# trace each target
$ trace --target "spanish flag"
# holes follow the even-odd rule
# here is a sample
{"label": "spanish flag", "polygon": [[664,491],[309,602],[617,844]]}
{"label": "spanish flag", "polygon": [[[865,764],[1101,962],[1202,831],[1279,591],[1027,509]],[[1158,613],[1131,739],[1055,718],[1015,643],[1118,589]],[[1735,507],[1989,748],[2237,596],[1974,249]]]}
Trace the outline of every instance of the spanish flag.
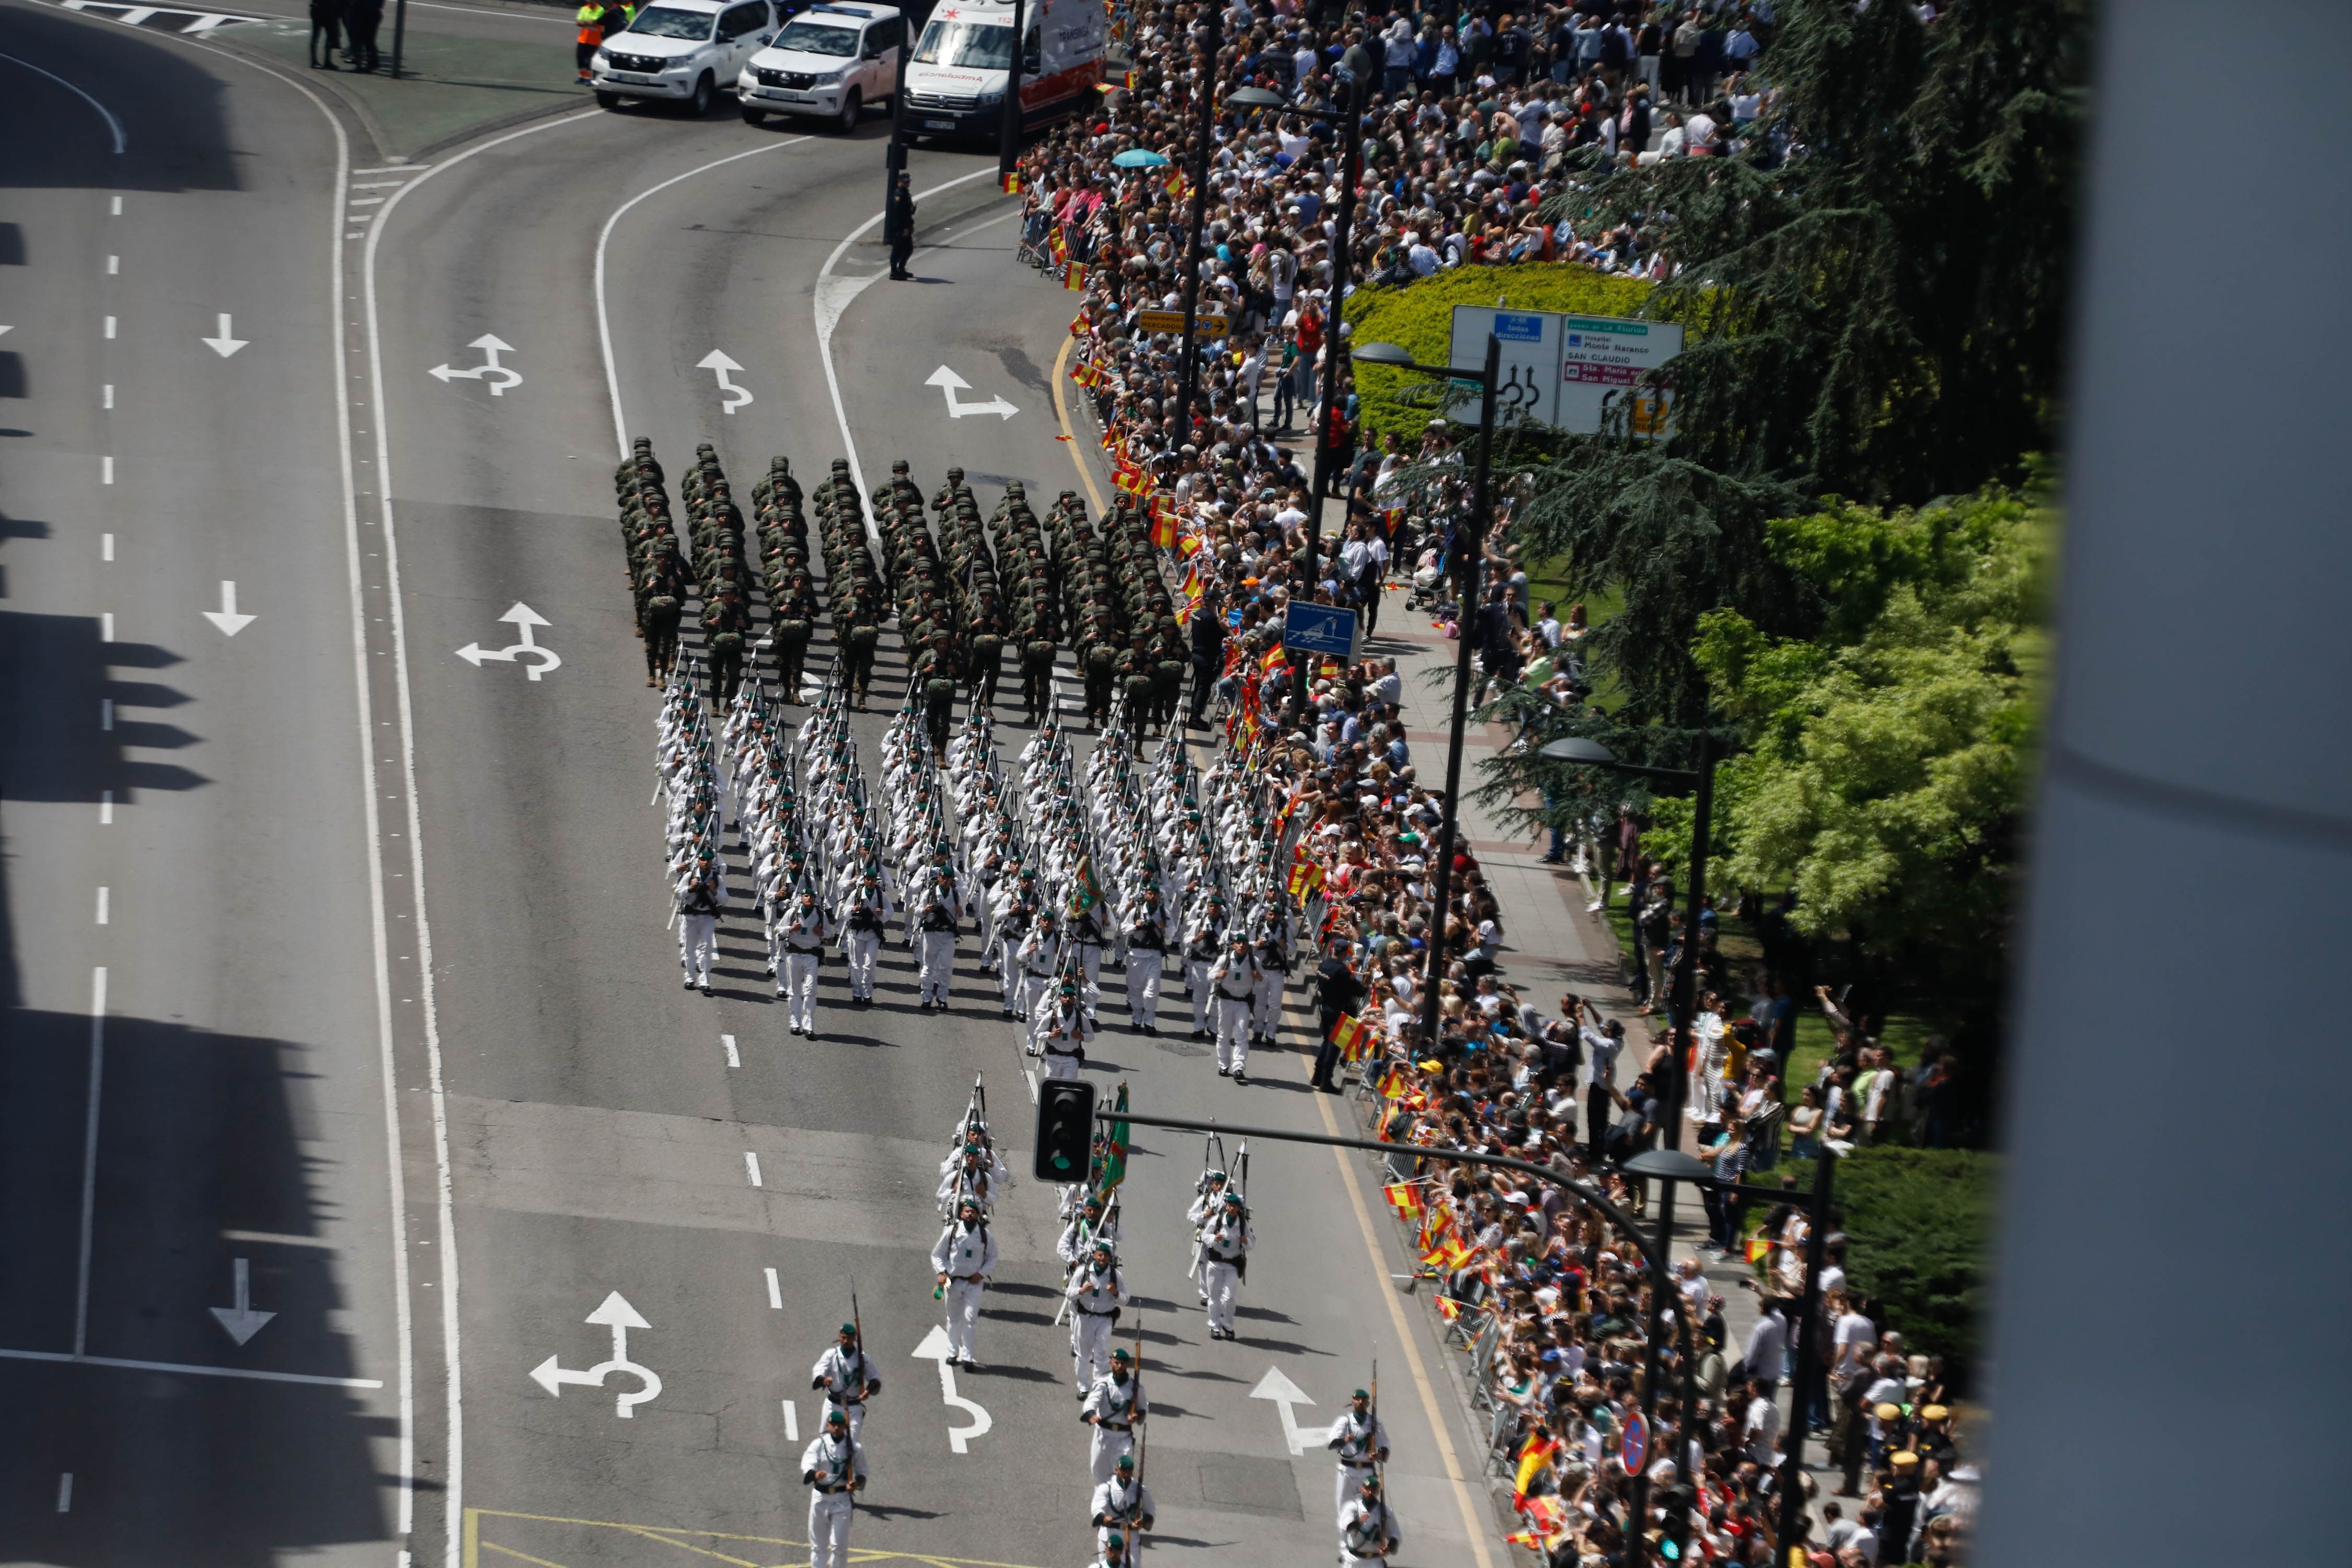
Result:
{"label": "spanish flag", "polygon": [[1302,900],[1312,897],[1325,880],[1324,868],[1318,863],[1303,856],[1293,864],[1288,879],[1287,889],[1290,898]]}
{"label": "spanish flag", "polygon": [[1085,288],[1089,268],[1087,264],[1074,260],[1066,263],[1064,281],[1066,289],[1082,291]]}
{"label": "spanish flag", "polygon": [[1397,1099],[1404,1092],[1405,1079],[1402,1063],[1392,1063],[1382,1076],[1378,1087],[1378,1091],[1381,1098],[1388,1100]]}
{"label": "spanish flag", "polygon": [[1150,541],[1154,547],[1164,549],[1173,549],[1178,542],[1179,531],[1172,512],[1162,510],[1156,502],[1162,498],[1156,497],[1150,529]]}
{"label": "spanish flag", "polygon": [[1529,1436],[1520,1449],[1515,1471],[1514,1489],[1515,1502],[1524,1501],[1536,1477],[1556,1449],[1556,1444],[1545,1434],[1539,1431]]}
{"label": "spanish flag", "polygon": [[1759,1237],[1747,1238],[1743,1249],[1746,1261],[1751,1264],[1759,1263],[1767,1258],[1777,1244]]}
{"label": "spanish flag", "polygon": [[1406,1181],[1383,1185],[1383,1194],[1391,1207],[1401,1217],[1409,1222],[1416,1220],[1423,1210],[1417,1182]]}
{"label": "spanish flag", "polygon": [[1361,1020],[1353,1015],[1342,1014],[1335,1023],[1329,1041],[1339,1049],[1343,1061],[1353,1062],[1360,1059],[1370,1052],[1371,1031]]}
{"label": "spanish flag", "polygon": [[1022,189],[1021,174],[1017,171],[1004,172],[1000,178],[1001,187],[1004,194],[1018,195]]}
{"label": "spanish flag", "polygon": [[1462,1304],[1451,1297],[1440,1296],[1435,1299],[1436,1307],[1443,1318],[1449,1322],[1457,1320],[1462,1310]]}
{"label": "spanish flag", "polygon": [[1260,669],[1262,674],[1269,674],[1275,669],[1284,664],[1286,657],[1286,649],[1278,644],[1271,649],[1260,659]]}

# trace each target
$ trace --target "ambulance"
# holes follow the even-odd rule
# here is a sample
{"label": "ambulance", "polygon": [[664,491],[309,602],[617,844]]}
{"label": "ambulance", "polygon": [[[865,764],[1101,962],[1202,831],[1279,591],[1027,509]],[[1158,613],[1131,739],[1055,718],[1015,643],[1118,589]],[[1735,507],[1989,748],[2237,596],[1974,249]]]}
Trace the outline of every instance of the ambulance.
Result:
{"label": "ambulance", "polygon": [[[945,0],[931,14],[906,66],[902,87],[905,133],[912,137],[975,138],[993,143],[1001,135],[1015,5],[1008,0]],[[1108,31],[1104,0],[1022,0],[1025,38],[1020,89],[1022,130],[1089,110],[1098,100],[1097,85],[1104,79]]]}

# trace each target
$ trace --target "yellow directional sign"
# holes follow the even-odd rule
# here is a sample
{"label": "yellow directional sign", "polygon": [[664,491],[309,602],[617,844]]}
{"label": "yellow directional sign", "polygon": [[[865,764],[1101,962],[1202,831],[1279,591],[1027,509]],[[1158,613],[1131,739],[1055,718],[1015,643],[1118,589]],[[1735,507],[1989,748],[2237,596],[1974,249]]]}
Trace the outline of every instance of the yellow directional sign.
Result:
{"label": "yellow directional sign", "polygon": [[[1180,310],[1145,310],[1139,313],[1139,329],[1146,333],[1169,333],[1181,335],[1183,330],[1183,312]],[[1223,314],[1203,314],[1195,317],[1195,336],[1223,337],[1228,331],[1228,320]]]}

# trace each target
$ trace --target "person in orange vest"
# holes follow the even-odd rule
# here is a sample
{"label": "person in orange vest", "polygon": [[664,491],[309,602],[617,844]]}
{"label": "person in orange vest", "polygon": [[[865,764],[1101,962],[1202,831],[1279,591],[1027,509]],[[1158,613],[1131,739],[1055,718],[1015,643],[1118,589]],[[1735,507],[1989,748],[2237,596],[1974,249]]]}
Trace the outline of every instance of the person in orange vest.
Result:
{"label": "person in orange vest", "polygon": [[605,36],[605,8],[600,0],[587,0],[579,8],[575,17],[576,26],[575,59],[579,81],[585,84],[591,80],[591,62]]}

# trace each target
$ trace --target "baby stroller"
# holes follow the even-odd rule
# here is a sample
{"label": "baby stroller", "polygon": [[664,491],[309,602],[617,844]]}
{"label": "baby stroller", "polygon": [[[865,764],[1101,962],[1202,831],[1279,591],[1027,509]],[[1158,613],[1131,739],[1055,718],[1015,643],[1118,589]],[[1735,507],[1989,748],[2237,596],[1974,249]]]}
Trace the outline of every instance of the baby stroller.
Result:
{"label": "baby stroller", "polygon": [[1445,585],[1442,552],[1433,545],[1423,552],[1417,560],[1412,576],[1412,588],[1405,606],[1408,611],[1417,611],[1433,606],[1443,597]]}

